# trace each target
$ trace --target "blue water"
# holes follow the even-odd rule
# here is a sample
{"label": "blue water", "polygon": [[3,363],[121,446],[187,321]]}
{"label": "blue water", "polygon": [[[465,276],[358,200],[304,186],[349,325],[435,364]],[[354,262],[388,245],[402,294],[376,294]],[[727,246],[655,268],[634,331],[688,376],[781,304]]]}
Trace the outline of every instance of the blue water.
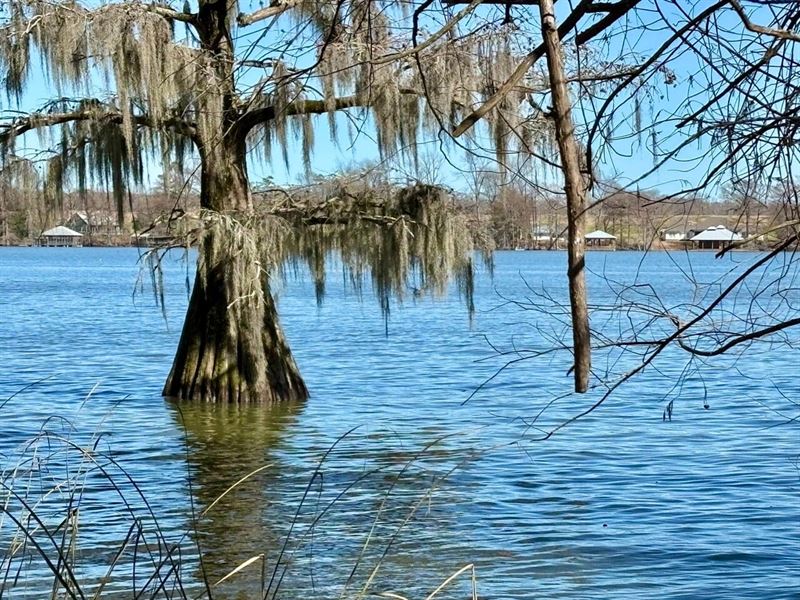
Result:
{"label": "blue water", "polygon": [[[83,492],[71,500],[80,508],[75,573],[95,586],[127,536],[132,522],[126,501],[147,532],[141,547],[157,555],[164,544],[180,546],[182,590],[171,580],[158,597],[193,597],[201,591],[197,543],[208,580],[214,582],[248,559],[263,554],[267,582],[276,564],[281,598],[370,596],[385,592],[422,598],[460,568],[473,563],[481,598],[800,598],[800,457],[798,355],[791,332],[754,345],[741,355],[702,360],[668,348],[644,371],[623,384],[595,412],[541,439],[603,396],[602,384],[584,396],[570,395],[569,352],[549,350],[570,338],[557,305],[566,299],[565,255],[558,252],[499,252],[493,275],[480,271],[473,322],[456,295],[435,301],[410,297],[392,308],[387,335],[378,302],[347,289],[335,268],[330,273],[327,298],[318,308],[311,283],[303,272],[277,289],[282,324],[313,396],[303,405],[274,408],[173,404],[159,396],[177,342],[187,299],[187,265],[176,255],[165,260],[165,314],[156,306],[146,273],[140,286],[136,249],[0,248],[0,463],[5,483],[40,499],[44,523],[55,530],[71,494],[54,482],[68,479]],[[645,340],[671,331],[667,320],[648,321],[656,306],[688,318],[761,254],[738,253],[718,260],[712,254],[594,253],[588,257],[593,321],[605,343],[618,338]],[[766,326],[798,305],[794,268],[781,256],[751,286],[724,302],[708,323],[726,328],[739,328],[745,315]],[[14,498],[0,521],[1,598],[44,597],[51,589],[42,560],[32,559],[16,574],[12,515],[25,510]],[[611,383],[642,362],[640,345],[599,351],[593,356],[596,375]],[[263,578],[260,558],[214,589],[214,597],[256,597]],[[134,577],[129,566],[142,557],[128,546],[106,589],[123,590],[148,570],[143,565]],[[471,598],[470,570],[436,598]],[[264,466],[202,516],[197,515],[241,477]],[[89,464],[91,448],[120,490],[120,494]],[[712,338],[687,339],[712,348]],[[663,419],[672,400],[672,421]]]}

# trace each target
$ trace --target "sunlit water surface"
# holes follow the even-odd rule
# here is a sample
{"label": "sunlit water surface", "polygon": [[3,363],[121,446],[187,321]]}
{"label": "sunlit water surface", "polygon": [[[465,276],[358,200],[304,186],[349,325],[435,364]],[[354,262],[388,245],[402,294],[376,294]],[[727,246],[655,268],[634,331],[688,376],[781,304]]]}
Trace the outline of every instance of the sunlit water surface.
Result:
{"label": "sunlit water surface", "polygon": [[[555,317],[505,302],[536,300],[542,290],[564,299],[566,257],[560,252],[499,252],[493,278],[484,269],[478,278],[473,322],[456,295],[440,301],[410,298],[392,308],[387,331],[377,301],[346,289],[336,268],[331,270],[325,302],[317,307],[311,282],[301,273],[278,290],[282,324],[313,396],[303,405],[272,408],[174,404],[159,395],[177,342],[187,298],[187,266],[176,257],[166,261],[166,315],[156,308],[147,276],[140,288],[136,249],[0,249],[0,464],[9,483],[13,467],[33,454],[24,444],[43,430],[109,453],[140,487],[167,542],[181,547],[183,593],[171,580],[168,596],[195,595],[203,590],[195,543],[202,548],[204,576],[213,583],[253,556],[264,555],[215,588],[215,597],[258,597],[271,578],[280,598],[330,598],[389,592],[421,598],[462,567],[473,563],[481,598],[800,598],[800,428],[789,420],[798,416],[798,351],[775,347],[736,362],[724,359],[685,372],[683,387],[673,388],[687,363],[685,353],[667,352],[651,369],[622,386],[601,408],[542,442],[537,438],[598,399],[602,390],[549,403],[570,389],[569,354],[555,353],[520,362],[499,374],[465,404],[465,400],[505,363],[491,349],[548,348],[563,329]],[[623,283],[653,283],[668,304],[690,300],[694,291],[683,275],[690,264],[695,277],[710,282],[754,256],[742,253],[718,261],[709,253],[678,255],[599,252],[589,255],[591,300],[608,303],[614,293],[601,276]],[[128,535],[133,521],[109,481],[93,472],[79,499],[76,574],[95,586]],[[1,598],[45,597],[51,590],[46,565],[36,560],[2,575]],[[106,457],[101,461],[148,529],[153,519],[134,488]],[[147,568],[132,576],[133,548],[129,545],[106,590],[126,590]],[[81,462],[54,455],[48,482],[78,471]],[[437,597],[471,598],[469,570]],[[67,493],[43,501],[44,518],[54,528]],[[0,524],[0,552],[10,553],[12,528],[6,514]],[[153,532],[139,542],[139,554],[164,552]],[[202,516],[197,516],[234,482],[261,467]],[[662,420],[668,400],[674,400],[672,421]],[[40,441],[35,451],[44,460],[47,446]]]}

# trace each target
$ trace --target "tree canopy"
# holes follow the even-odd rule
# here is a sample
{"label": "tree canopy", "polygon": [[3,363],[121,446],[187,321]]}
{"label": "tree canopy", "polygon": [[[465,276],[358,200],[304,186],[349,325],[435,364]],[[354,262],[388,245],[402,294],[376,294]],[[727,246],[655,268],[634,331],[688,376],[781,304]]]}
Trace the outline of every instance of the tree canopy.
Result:
{"label": "tree canopy", "polygon": [[[121,215],[128,189],[143,182],[146,169],[155,159],[182,167],[189,156],[199,159],[202,234],[197,278],[177,356],[164,392],[174,396],[222,400],[291,399],[307,394],[279,328],[269,289],[269,276],[286,261],[305,259],[316,277],[318,294],[324,293],[324,256],[337,249],[356,281],[368,270],[385,311],[390,296],[406,294],[411,276],[418,291],[441,293],[452,276],[470,297],[473,237],[466,223],[437,190],[421,188],[395,194],[294,199],[287,203],[269,203],[251,193],[247,172],[259,157],[270,159],[275,145],[286,163],[301,160],[309,169],[314,142],[313,115],[327,115],[331,135],[337,139],[341,112],[346,113],[348,134],[357,137],[366,126],[374,131],[380,154],[414,157],[421,132],[437,132],[479,100],[488,98],[513,67],[515,30],[501,26],[461,37],[453,27],[477,7],[478,2],[441,23],[419,11],[410,16],[404,3],[348,2],[299,2],[276,4],[247,14],[234,2],[206,2],[177,8],[168,4],[131,2],[91,3],[6,1],[0,62],[8,103],[24,106],[27,90],[44,78],[55,88],[54,98],[34,111],[4,110],[0,132],[0,150],[6,162],[25,155],[20,146],[35,131],[40,149],[30,158],[46,164],[45,195],[58,199],[65,186],[105,185],[112,189]],[[544,117],[521,106],[521,93],[502,102],[489,121],[500,155],[547,128]],[[439,29],[416,46],[422,27]]]}

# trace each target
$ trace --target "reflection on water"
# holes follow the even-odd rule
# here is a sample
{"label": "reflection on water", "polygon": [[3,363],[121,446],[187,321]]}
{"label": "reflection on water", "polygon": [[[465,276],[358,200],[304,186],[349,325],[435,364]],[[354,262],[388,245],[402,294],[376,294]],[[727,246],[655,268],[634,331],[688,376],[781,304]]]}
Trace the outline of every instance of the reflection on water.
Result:
{"label": "reflection on water", "polygon": [[[282,471],[282,464],[271,454],[287,427],[296,422],[298,413],[303,407],[298,404],[285,404],[268,408],[249,405],[226,405],[179,403],[169,402],[169,407],[177,423],[185,431],[188,461],[197,517],[194,526],[197,541],[202,551],[206,576],[212,582],[217,582],[236,567],[254,556],[272,553],[280,545],[283,533],[282,528],[266,517],[281,502],[273,483]],[[237,585],[249,589],[261,587],[262,563],[258,560],[249,568],[243,569],[234,579]],[[227,493],[227,489],[246,477]]]}
{"label": "reflection on water", "polygon": [[[303,405],[283,405],[271,407],[169,403],[174,417],[185,431],[189,467],[196,514],[194,532],[201,549],[206,578],[213,584],[231,573],[238,565],[248,565],[213,589],[227,597],[249,598],[280,590],[283,598],[303,598],[313,593],[328,597],[348,591],[373,590],[399,585],[404,593],[429,586],[460,560],[462,549],[454,555],[430,556],[419,550],[433,547],[457,521],[458,508],[465,499],[450,483],[450,477],[474,458],[469,448],[461,447],[446,436],[420,448],[395,447],[385,442],[392,432],[350,432],[327,448],[309,452],[306,458],[285,454],[284,435],[297,424]],[[425,583],[416,579],[431,576]]]}

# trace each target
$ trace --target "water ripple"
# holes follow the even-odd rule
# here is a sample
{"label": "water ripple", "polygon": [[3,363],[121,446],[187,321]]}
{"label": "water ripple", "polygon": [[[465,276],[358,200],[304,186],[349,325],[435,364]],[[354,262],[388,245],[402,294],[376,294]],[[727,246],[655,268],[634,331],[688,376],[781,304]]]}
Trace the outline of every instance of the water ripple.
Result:
{"label": "water ripple", "polygon": [[[392,311],[387,338],[378,305],[328,281],[329,297],[317,308],[309,280],[289,281],[278,298],[282,321],[313,396],[307,403],[274,409],[174,404],[160,398],[186,305],[183,264],[168,265],[166,321],[147,294],[134,296],[137,252],[129,249],[0,249],[0,255],[0,399],[39,379],[0,411],[0,465],[6,472],[25,455],[25,442],[45,429],[86,444],[96,442],[125,468],[150,503],[167,540],[186,542],[184,577],[193,586],[199,573],[192,539],[202,546],[208,577],[219,578],[241,562],[263,552],[271,569],[290,530],[284,598],[333,597],[359,589],[390,546],[371,588],[420,596],[466,563],[475,563],[481,595],[490,598],[797,598],[800,551],[799,447],[796,424],[782,425],[780,414],[797,415],[796,354],[792,351],[756,354],[747,365],[747,377],[736,375],[723,360],[690,377],[675,398],[672,423],[661,421],[668,390],[683,371],[685,356],[667,352],[659,365],[620,390],[603,408],[542,443],[535,437],[597,400],[595,395],[549,403],[570,385],[567,356],[527,361],[500,375],[465,405],[466,397],[498,369],[485,338],[504,347],[541,348],[548,317],[511,309],[498,296],[523,298],[541,285],[563,299],[564,256],[559,253],[499,253],[494,280],[483,273],[476,284],[478,313],[472,325],[456,297],[440,302],[409,300]],[[84,484],[81,564],[89,578],[115,553],[131,522],[106,478],[92,476]],[[663,283],[665,298],[677,306],[695,293],[664,256],[621,253],[589,255],[589,267],[615,280]],[[260,568],[244,570],[223,593],[223,598],[247,594],[261,585]],[[705,254],[692,255],[695,271],[711,283],[731,267]],[[45,569],[38,564],[9,593],[9,598],[36,597]],[[267,464],[193,525],[193,517],[239,478]],[[589,289],[598,302],[613,300],[613,290],[593,275]],[[470,590],[465,578],[449,597],[466,598]],[[318,468],[320,459],[339,437],[354,428]],[[0,526],[0,550],[9,544],[5,525]],[[134,500],[136,514],[147,515],[147,505]],[[532,416],[548,408],[532,428]]]}

